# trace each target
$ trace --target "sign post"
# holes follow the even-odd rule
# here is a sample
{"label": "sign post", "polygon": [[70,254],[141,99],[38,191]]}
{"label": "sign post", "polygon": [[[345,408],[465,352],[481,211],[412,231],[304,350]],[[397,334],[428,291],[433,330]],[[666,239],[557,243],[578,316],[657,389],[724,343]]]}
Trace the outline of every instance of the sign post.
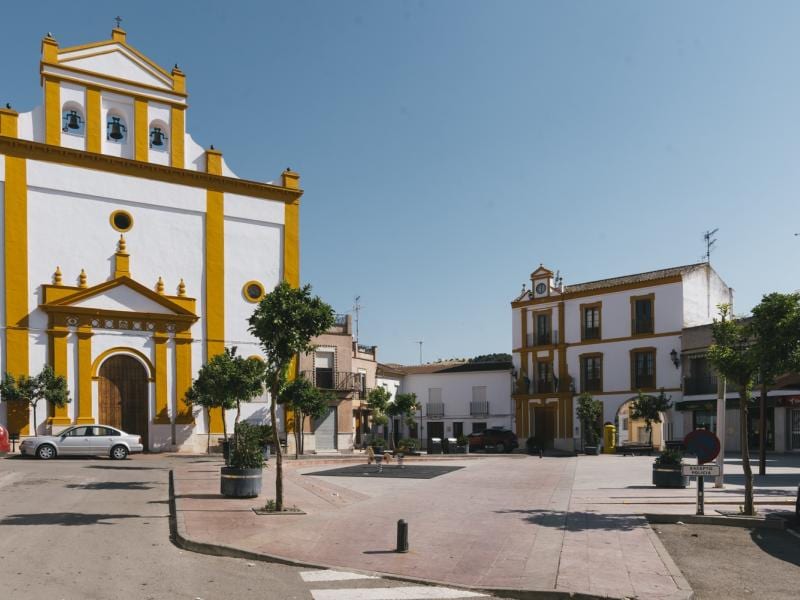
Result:
{"label": "sign post", "polygon": [[720,454],[720,441],[714,433],[707,430],[696,430],[689,433],[684,439],[684,446],[688,452],[695,454],[698,461],[698,465],[684,465],[682,469],[683,475],[693,476],[697,477],[697,500],[696,515],[704,515],[704,477],[711,477],[720,475],[720,468],[718,464],[709,464]]}

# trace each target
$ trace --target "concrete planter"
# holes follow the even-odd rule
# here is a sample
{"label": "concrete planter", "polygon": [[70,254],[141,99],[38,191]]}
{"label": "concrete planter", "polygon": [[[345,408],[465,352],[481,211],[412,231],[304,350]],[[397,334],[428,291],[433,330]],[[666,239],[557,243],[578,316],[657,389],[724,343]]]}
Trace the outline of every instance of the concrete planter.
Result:
{"label": "concrete planter", "polygon": [[590,446],[592,445],[585,445],[584,450],[585,454],[590,455],[595,455],[595,456],[600,454],[600,446],[598,445]]}
{"label": "concrete planter", "polygon": [[223,496],[237,498],[249,498],[256,497],[260,494],[262,486],[262,468],[255,468],[243,469],[225,466],[221,468],[220,491]]}
{"label": "concrete planter", "polygon": [[688,486],[690,477],[682,475],[681,466],[667,467],[658,467],[654,464],[652,474],[652,482],[656,487],[675,488],[684,488]]}

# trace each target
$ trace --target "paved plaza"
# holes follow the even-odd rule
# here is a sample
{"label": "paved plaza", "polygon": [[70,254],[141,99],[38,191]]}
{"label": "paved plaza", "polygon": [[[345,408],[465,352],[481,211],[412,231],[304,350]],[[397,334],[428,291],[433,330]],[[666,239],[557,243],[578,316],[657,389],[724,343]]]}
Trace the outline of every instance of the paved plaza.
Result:
{"label": "paved plaza", "polygon": [[[668,490],[653,488],[650,482],[653,457],[590,456],[542,458],[518,455],[476,457],[438,462],[463,468],[428,480],[367,477],[362,472],[352,477],[319,477],[320,470],[342,468],[341,461],[331,464],[288,461],[285,479],[285,503],[302,509],[307,515],[256,516],[251,509],[273,495],[273,467],[266,469],[262,499],[232,500],[219,497],[219,463],[205,457],[180,467],[174,474],[179,533],[190,539],[327,567],[367,570],[480,589],[581,592],[613,597],[688,598],[690,588],[641,513],[694,514],[696,489]],[[800,459],[792,457],[771,457],[767,479],[757,479],[756,503],[761,513],[792,509],[800,473]],[[741,462],[733,457],[726,462],[727,484],[722,490],[707,486],[707,513],[736,511],[743,500]],[[394,554],[397,519],[406,519],[410,530],[410,553]],[[406,464],[430,464],[431,458]]]}

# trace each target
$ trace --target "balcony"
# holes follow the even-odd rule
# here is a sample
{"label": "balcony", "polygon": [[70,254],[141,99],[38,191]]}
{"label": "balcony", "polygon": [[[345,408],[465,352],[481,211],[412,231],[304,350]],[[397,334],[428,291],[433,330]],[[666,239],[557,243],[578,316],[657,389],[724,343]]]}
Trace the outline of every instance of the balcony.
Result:
{"label": "balcony", "polygon": [[635,374],[634,379],[634,384],[633,389],[655,389],[656,385],[655,378],[654,374]]}
{"label": "balcony", "polygon": [[440,402],[436,402],[432,403],[426,403],[426,416],[430,418],[437,418],[444,417],[445,413],[445,408],[444,403]]}
{"label": "balcony", "polygon": [[717,377],[708,372],[684,377],[683,384],[683,389],[684,395],[717,394]]}
{"label": "balcony", "polygon": [[526,343],[527,347],[532,347],[554,345],[558,344],[558,333],[557,329],[552,331],[548,331],[532,333],[528,333],[527,336]]}
{"label": "balcony", "polygon": [[631,330],[633,335],[650,334],[654,333],[654,328],[653,319],[650,317],[640,317],[632,319]]}
{"label": "balcony", "polygon": [[489,413],[489,401],[470,401],[470,415],[474,417],[487,416]]}
{"label": "balcony", "polygon": [[581,387],[583,392],[602,392],[602,380],[598,378],[594,378],[592,379],[584,379]]}
{"label": "balcony", "polygon": [[600,331],[600,327],[584,327],[583,332],[583,340],[600,340],[601,338]]}
{"label": "balcony", "polygon": [[304,371],[300,374],[313,383],[317,388],[329,390],[344,391],[350,392],[357,389],[359,381],[358,374],[347,372],[340,372],[327,369],[317,369],[310,371]]}

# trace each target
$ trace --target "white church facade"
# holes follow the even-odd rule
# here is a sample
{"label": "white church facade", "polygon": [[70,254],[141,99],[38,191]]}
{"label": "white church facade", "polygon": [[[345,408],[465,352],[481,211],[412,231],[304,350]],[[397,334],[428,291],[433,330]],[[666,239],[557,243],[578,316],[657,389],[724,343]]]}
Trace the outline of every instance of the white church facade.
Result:
{"label": "white church facade", "polygon": [[[260,347],[247,330],[247,320],[259,300],[282,279],[299,286],[299,174],[286,169],[277,184],[238,179],[227,166],[219,150],[201,148],[186,131],[188,109],[185,74],[177,67],[165,71],[127,43],[125,31],[115,28],[110,40],[62,49],[50,34],[42,40],[41,73],[44,105],[26,113],[0,108],[0,282],[0,370],[16,375],[38,373],[46,363],[68,380],[71,401],[66,407],[37,411],[39,422],[34,423],[32,411],[13,402],[0,401],[0,424],[19,436],[57,432],[72,424],[107,423],[140,435],[150,451],[206,449],[208,434],[222,433],[222,414],[207,415],[185,403],[185,393],[202,364],[226,347],[237,346],[242,356],[260,356]],[[246,407],[243,417],[267,418],[266,397]]]}

